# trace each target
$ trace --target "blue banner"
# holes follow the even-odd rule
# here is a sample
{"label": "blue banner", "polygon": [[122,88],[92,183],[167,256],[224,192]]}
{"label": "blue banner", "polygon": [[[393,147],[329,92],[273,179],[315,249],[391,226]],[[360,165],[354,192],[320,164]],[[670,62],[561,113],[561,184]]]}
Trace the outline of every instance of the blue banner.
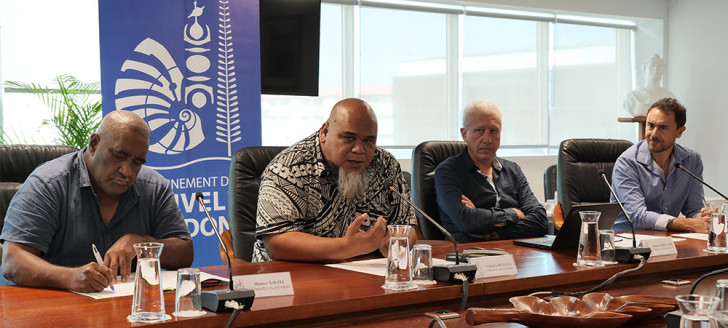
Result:
{"label": "blue banner", "polygon": [[228,230],[227,193],[230,156],[240,148],[261,144],[259,31],[258,0],[223,1],[219,0],[127,0],[121,1],[99,0],[102,99],[104,114],[116,110],[129,110],[141,116],[151,128],[151,139],[146,165],[156,170],[171,181],[177,202],[193,237],[195,252],[194,267],[221,264],[217,240],[201,206],[193,199],[196,192],[202,192],[211,215],[222,230]]}

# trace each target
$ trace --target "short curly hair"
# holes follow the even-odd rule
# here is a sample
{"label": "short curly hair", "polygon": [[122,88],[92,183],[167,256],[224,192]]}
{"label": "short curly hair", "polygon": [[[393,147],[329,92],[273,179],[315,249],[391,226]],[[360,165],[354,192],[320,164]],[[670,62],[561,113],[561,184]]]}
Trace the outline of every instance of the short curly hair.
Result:
{"label": "short curly hair", "polygon": [[648,115],[652,109],[656,108],[664,112],[671,112],[674,114],[676,123],[678,129],[684,126],[686,122],[686,111],[685,107],[681,104],[674,98],[662,98],[651,105],[648,111]]}

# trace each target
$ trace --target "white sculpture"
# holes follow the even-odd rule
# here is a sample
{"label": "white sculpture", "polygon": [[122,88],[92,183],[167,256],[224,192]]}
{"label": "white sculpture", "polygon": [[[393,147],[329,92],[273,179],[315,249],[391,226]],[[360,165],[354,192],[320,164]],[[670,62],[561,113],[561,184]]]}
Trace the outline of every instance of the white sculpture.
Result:
{"label": "white sculpture", "polygon": [[664,60],[657,54],[653,54],[642,66],[642,71],[644,75],[644,85],[628,93],[623,103],[623,107],[633,116],[646,116],[651,104],[660,99],[668,97],[675,98],[672,92],[662,87],[660,82],[666,67]]}

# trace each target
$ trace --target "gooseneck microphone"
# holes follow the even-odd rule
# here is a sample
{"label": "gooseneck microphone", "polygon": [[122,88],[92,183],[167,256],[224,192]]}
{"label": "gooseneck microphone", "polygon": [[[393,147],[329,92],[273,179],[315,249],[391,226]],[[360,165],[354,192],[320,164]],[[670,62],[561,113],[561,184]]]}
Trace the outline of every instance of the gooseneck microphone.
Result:
{"label": "gooseneck microphone", "polygon": [[464,274],[468,281],[472,281],[475,277],[477,266],[470,264],[460,264],[460,257],[455,239],[451,234],[436,221],[400,193],[395,190],[394,186],[389,186],[389,190],[398,196],[435,226],[452,242],[455,252],[455,264],[437,265],[433,266],[433,276],[437,281],[446,282],[453,282],[457,281],[454,276],[457,274]]}
{"label": "gooseneck microphone", "polygon": [[636,242],[636,237],[634,224],[631,218],[623,206],[621,201],[612,187],[612,186],[608,180],[604,171],[600,171],[599,174],[609,189],[612,195],[620,206],[622,212],[625,216],[631,228],[633,247],[624,249],[620,248],[615,248],[615,259],[621,263],[630,263],[640,261],[634,257],[636,255],[641,255],[644,259],[646,261],[651,253],[651,248],[638,248]]}
{"label": "gooseneck microphone", "polygon": [[621,201],[620,200],[616,194],[608,180],[604,171],[600,171],[599,173],[605,183],[608,187],[612,195],[620,206],[622,212],[625,216],[630,225],[633,237],[632,242],[633,240],[633,248],[637,248],[635,235],[635,231],[634,224],[629,215],[624,208]]}
{"label": "gooseneck microphone", "polygon": [[233,301],[245,308],[251,308],[255,294],[253,290],[241,288],[239,289],[234,289],[231,262],[227,249],[223,242],[215,221],[210,215],[204,202],[204,197],[202,192],[196,192],[195,197],[206,214],[207,218],[211,224],[221,247],[227,258],[227,262],[229,277],[229,285],[228,290],[208,290],[202,291],[201,296],[202,306],[212,311],[217,312],[225,311],[234,309],[225,305],[226,302]]}
{"label": "gooseneck microphone", "polygon": [[201,192],[197,192],[195,196],[196,199],[204,210],[208,219],[212,226],[216,236],[218,239],[220,245],[227,258],[228,266],[228,271],[230,279],[229,282],[229,290],[234,290],[233,280],[232,279],[231,260],[227,249],[222,240],[221,235],[217,229],[217,225],[214,219],[212,219],[204,203],[204,196]]}
{"label": "gooseneck microphone", "polygon": [[674,163],[673,166],[687,173],[692,177],[700,182],[718,194],[726,200],[728,200],[728,197],[727,197],[717,190],[708,184],[703,180],[688,170],[683,166],[679,163]]}

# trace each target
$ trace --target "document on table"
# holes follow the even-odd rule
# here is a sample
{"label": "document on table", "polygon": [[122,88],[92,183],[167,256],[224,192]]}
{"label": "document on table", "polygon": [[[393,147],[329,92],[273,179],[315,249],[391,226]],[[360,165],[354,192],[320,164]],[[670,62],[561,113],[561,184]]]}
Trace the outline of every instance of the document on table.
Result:
{"label": "document on table", "polygon": [[[125,296],[133,296],[135,275],[133,272],[125,283],[120,280],[114,285],[114,290],[112,291],[109,287],[99,292],[83,293],[81,292],[71,291],[78,294],[96,299],[101,299]],[[173,271],[162,271],[161,274],[162,286],[164,290],[176,290],[176,280],[177,270]],[[228,282],[230,279],[202,272],[200,272],[200,277],[201,283],[210,280],[218,280],[222,282]]]}
{"label": "document on table", "polygon": [[[333,264],[326,264],[326,266],[369,274],[380,276],[386,276],[386,272],[387,258],[377,258],[379,259],[364,260],[348,262]],[[451,263],[455,262],[450,262],[440,259],[433,258],[433,265],[441,265]]]}
{"label": "document on table", "polygon": [[[632,233],[621,233],[617,234],[615,239],[617,240],[615,244],[616,247],[628,247],[626,248],[632,247]],[[638,247],[643,240],[659,238],[663,238],[662,236],[644,235],[640,234],[636,234],[637,242]],[[672,235],[673,242],[677,242],[685,240],[684,238],[675,238],[676,235]]]}
{"label": "document on table", "polygon": [[708,234],[706,233],[683,233],[679,234],[675,234],[671,235],[677,237],[695,239],[707,241],[708,239]]}

